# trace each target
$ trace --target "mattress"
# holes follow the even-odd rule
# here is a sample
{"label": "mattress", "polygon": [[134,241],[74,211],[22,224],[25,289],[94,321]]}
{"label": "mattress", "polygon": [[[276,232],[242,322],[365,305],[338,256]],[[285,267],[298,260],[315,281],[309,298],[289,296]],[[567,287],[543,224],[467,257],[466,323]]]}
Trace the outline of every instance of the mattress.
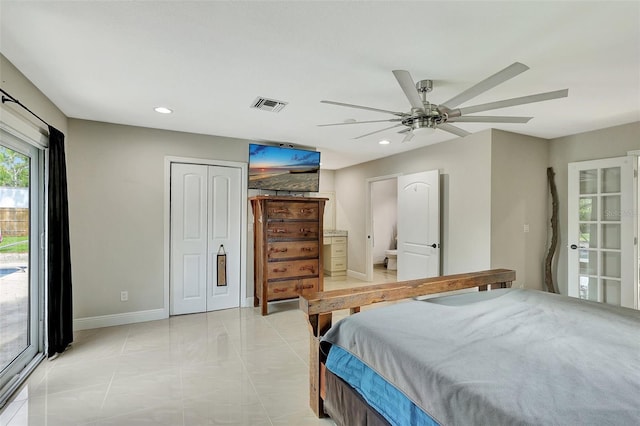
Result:
{"label": "mattress", "polygon": [[505,289],[403,303],[365,311],[344,319],[331,328],[323,338],[323,347],[328,344],[339,347],[371,369],[436,422],[443,425],[490,424],[495,425],[565,424],[598,425],[640,424],[640,406],[637,402],[640,391],[640,312],[541,292],[518,289]]}

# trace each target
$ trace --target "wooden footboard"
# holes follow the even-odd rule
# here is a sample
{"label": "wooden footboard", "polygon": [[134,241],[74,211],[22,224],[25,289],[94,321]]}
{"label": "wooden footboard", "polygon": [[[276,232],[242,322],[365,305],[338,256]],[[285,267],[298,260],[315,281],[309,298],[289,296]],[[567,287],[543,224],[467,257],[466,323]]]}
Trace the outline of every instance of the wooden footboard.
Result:
{"label": "wooden footboard", "polygon": [[304,295],[300,298],[299,307],[308,317],[310,333],[310,406],[318,417],[324,417],[323,400],[321,393],[324,365],[324,360],[320,350],[320,342],[321,338],[331,326],[333,311],[349,309],[352,314],[358,312],[361,307],[380,302],[394,301],[428,295],[478,287],[482,291],[490,288],[502,288],[511,287],[511,283],[515,280],[515,271],[504,269],[494,269],[485,271],[390,283],[315,293]]}

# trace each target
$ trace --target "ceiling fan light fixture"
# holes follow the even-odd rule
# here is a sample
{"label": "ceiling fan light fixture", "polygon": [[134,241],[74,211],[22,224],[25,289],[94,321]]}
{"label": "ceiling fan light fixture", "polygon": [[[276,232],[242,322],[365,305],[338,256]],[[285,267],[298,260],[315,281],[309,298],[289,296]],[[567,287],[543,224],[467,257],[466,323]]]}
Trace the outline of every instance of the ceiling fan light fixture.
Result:
{"label": "ceiling fan light fixture", "polygon": [[435,132],[435,127],[416,127],[418,128],[415,128],[411,131],[415,134],[413,135],[424,135],[431,134]]}

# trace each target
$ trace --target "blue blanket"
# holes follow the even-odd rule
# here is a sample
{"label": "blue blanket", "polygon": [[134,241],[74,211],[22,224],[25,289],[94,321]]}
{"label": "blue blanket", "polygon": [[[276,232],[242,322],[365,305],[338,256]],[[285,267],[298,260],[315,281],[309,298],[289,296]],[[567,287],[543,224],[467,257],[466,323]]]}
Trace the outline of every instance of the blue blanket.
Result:
{"label": "blue blanket", "polygon": [[338,346],[333,346],[330,351],[326,363],[327,369],[345,381],[352,387],[379,413],[393,426],[410,426],[414,425],[429,426],[439,426],[436,422],[417,406],[405,395],[357,358]]}

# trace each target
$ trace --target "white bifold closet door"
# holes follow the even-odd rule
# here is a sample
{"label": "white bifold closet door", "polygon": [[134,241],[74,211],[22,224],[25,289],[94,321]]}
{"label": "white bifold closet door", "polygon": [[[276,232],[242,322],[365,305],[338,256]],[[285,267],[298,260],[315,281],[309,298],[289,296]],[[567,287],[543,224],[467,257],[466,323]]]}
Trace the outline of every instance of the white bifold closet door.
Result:
{"label": "white bifold closet door", "polygon": [[[171,263],[170,280],[171,296],[170,311],[171,315],[201,312],[238,307],[240,296],[241,202],[241,169],[234,167],[173,163],[171,167]],[[224,247],[226,271],[219,275],[219,255]]]}

